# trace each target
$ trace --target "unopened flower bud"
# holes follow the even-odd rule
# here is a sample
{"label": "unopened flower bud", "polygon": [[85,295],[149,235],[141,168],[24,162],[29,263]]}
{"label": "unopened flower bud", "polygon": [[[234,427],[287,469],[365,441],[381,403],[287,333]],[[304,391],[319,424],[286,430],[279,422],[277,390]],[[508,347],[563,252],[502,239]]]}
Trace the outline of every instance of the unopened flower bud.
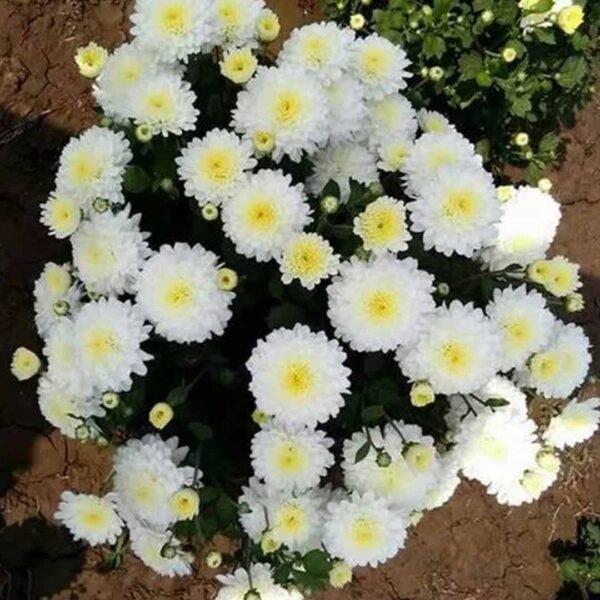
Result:
{"label": "unopened flower bud", "polygon": [[238,281],[238,277],[237,273],[233,269],[227,268],[220,268],[217,273],[217,283],[220,290],[227,291],[231,291],[237,287]]}
{"label": "unopened flower bud", "polygon": [[115,408],[119,405],[120,401],[120,396],[115,392],[109,391],[102,394],[101,401],[102,406],[107,409],[110,410]]}
{"label": "unopened flower bud", "polygon": [[582,295],[578,293],[574,293],[567,295],[564,301],[564,305],[565,309],[568,313],[574,313],[581,312],[585,307],[585,303],[584,299]]}
{"label": "unopened flower bud", "polygon": [[329,195],[322,198],[321,203],[321,207],[323,211],[328,214],[333,214],[338,210],[339,206],[339,202],[338,198],[332,195]]}
{"label": "unopened flower bud", "polygon": [[424,16],[431,16],[433,12],[432,8],[428,5],[424,5],[421,9],[422,12]]}
{"label": "unopened flower bud", "polygon": [[110,207],[110,203],[107,199],[98,197],[92,203],[92,207],[95,212],[99,214],[105,213]]}
{"label": "unopened flower bud", "polygon": [[543,178],[538,181],[537,185],[540,190],[546,193],[550,192],[553,186],[553,185],[550,179],[546,178]]}
{"label": "unopened flower bud", "polygon": [[412,405],[416,407],[423,407],[433,403],[435,400],[435,392],[431,384],[426,381],[420,381],[413,384],[410,391],[410,400]]}
{"label": "unopened flower bud", "polygon": [[166,177],[160,180],[159,187],[166,193],[171,196],[176,195],[177,191],[176,187],[174,183],[173,179],[169,178],[170,177]]}
{"label": "unopened flower bud", "polygon": [[261,540],[261,548],[264,554],[270,554],[275,552],[281,547],[281,543],[273,534],[271,530],[268,530],[263,533]]}
{"label": "unopened flower bud", "polygon": [[502,57],[505,63],[513,63],[517,56],[517,53],[515,49],[511,47],[507,47],[503,49],[502,53]]}
{"label": "unopened flower bud", "polygon": [[382,449],[377,451],[376,464],[381,468],[386,468],[391,465],[392,459],[389,453]]}
{"label": "unopened flower bud", "polygon": [[202,217],[207,221],[212,221],[216,220],[219,216],[219,211],[217,207],[213,204],[209,202],[202,207],[201,212]]}
{"label": "unopened flower bud", "polygon": [[216,569],[220,567],[222,563],[223,559],[222,554],[217,551],[210,551],[206,557],[205,562],[208,567],[212,569]]}
{"label": "unopened flower bud", "polygon": [[440,81],[444,76],[444,71],[441,67],[437,66],[433,66],[435,67],[431,67],[429,71],[429,75],[432,81]]}
{"label": "unopened flower bud", "polygon": [[165,428],[171,421],[174,415],[172,407],[167,402],[159,402],[154,405],[149,414],[149,421],[156,429],[161,430]]}
{"label": "unopened flower bud", "polygon": [[252,414],[252,419],[254,423],[262,427],[268,423],[271,419],[269,415],[262,410],[256,409]]}
{"label": "unopened flower bud", "polygon": [[447,283],[443,282],[442,282],[437,285],[437,290],[436,290],[439,295],[443,297],[447,297],[449,295],[450,291],[450,287]]}
{"label": "unopened flower bud", "polygon": [[91,433],[90,429],[87,425],[82,423],[83,424],[78,425],[75,430],[75,438],[81,441],[84,441],[90,438]]}
{"label": "unopened flower bud", "polygon": [[426,67],[422,67],[420,73],[420,74],[423,79],[427,79],[429,76],[429,69]]}
{"label": "unopened flower bud", "polygon": [[361,14],[353,14],[350,18],[350,26],[353,30],[358,31],[363,29],[365,25],[366,21],[365,17]]}
{"label": "unopened flower bud", "polygon": [[69,314],[70,310],[70,303],[65,300],[57,300],[53,305],[53,312],[58,316],[65,316]]}
{"label": "unopened flower bud", "polygon": [[484,23],[488,24],[492,22],[494,20],[495,16],[493,12],[493,11],[488,9],[484,11],[481,15],[481,19]]}
{"label": "unopened flower bud", "polygon": [[262,596],[261,595],[257,590],[253,589],[252,589],[245,593],[243,600],[262,600]]}
{"label": "unopened flower bud", "polygon": [[352,570],[348,564],[343,561],[335,561],[333,564],[329,572],[329,581],[332,587],[339,589],[344,587],[352,581]]}
{"label": "unopened flower bud", "polygon": [[163,558],[168,559],[172,559],[176,557],[177,553],[177,548],[169,543],[166,543],[161,549],[160,553]]}
{"label": "unopened flower bud", "polygon": [[529,141],[529,137],[527,133],[525,132],[518,132],[514,137],[514,143],[519,147],[523,147],[528,145]]}
{"label": "unopened flower bud", "polygon": [[135,136],[137,140],[143,143],[147,143],[153,138],[153,134],[152,130],[149,125],[145,124],[141,124],[136,127],[135,132]]}

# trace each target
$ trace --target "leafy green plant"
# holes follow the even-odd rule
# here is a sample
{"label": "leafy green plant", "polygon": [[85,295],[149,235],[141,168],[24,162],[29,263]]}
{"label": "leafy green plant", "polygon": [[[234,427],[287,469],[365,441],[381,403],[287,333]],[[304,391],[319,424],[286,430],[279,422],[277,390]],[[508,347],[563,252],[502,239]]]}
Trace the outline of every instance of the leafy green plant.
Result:
{"label": "leafy green plant", "polygon": [[413,63],[412,70],[415,75],[408,96],[417,105],[442,111],[456,123],[463,134],[478,142],[478,149],[497,172],[508,164],[525,168],[528,180],[536,182],[548,166],[561,156],[562,147],[559,129],[572,123],[576,112],[590,100],[594,92],[594,70],[598,55],[598,26],[600,22],[600,3],[576,0],[583,10],[583,22],[571,33],[578,20],[567,22],[551,12],[554,0],[429,0],[321,0],[326,14],[344,24],[353,22],[359,34],[376,32],[403,47]]}

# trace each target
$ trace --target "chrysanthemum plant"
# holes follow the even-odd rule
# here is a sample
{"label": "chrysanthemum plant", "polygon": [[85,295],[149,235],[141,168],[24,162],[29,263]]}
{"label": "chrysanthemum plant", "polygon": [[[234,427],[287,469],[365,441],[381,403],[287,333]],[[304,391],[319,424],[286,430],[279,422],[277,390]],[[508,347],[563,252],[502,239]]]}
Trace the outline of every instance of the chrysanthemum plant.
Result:
{"label": "chrysanthemum plant", "polygon": [[[106,561],[117,565],[128,548],[151,568],[165,576],[191,574],[201,553],[211,567],[226,569],[218,599],[296,598],[328,585],[344,586],[355,566],[380,564],[401,550],[409,527],[450,498],[462,477],[480,480],[505,505],[532,502],[559,476],[559,450],[590,437],[598,425],[598,400],[572,398],[586,377],[591,356],[583,330],[558,318],[583,307],[577,266],[563,257],[545,258],[561,217],[558,203],[536,187],[496,188],[474,147],[439,113],[415,110],[399,90],[410,89],[410,64],[401,48],[375,34],[357,39],[352,30],[325,22],[294,30],[275,61],[264,46],[278,34],[278,19],[257,0],[138,0],[133,13],[132,41],[108,53],[94,45],[76,55],[83,74],[93,78],[100,123],[70,141],[62,153],[55,189],[41,211],[52,235],[70,240],[72,261],[47,265],[35,285],[36,324],[44,342],[43,361],[23,347],[14,354],[13,372],[25,380],[41,369],[39,401],[42,414],[67,436],[115,447],[112,476],[99,497],[86,490],[64,493],[56,516],[79,540],[112,546]],[[528,394],[545,395],[542,423],[529,416]],[[217,532],[233,539],[229,555],[208,549]]]}
{"label": "chrysanthemum plant", "polygon": [[576,112],[590,101],[594,93],[594,79],[598,66],[598,27],[600,23],[600,3],[581,0],[428,0],[321,0],[326,14],[344,24],[351,24],[365,34],[376,32],[404,48],[413,63],[414,84],[407,95],[416,105],[442,111],[472,140],[492,168],[499,172],[508,164],[526,169],[526,178],[535,183],[540,179],[548,166],[559,158],[562,150],[559,128],[571,125]]}

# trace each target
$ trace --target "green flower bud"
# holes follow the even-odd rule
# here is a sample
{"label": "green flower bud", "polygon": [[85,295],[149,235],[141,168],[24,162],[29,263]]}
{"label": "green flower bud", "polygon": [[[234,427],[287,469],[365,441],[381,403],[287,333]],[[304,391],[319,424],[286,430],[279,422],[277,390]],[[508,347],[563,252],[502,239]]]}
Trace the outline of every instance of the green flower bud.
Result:
{"label": "green flower bud", "polygon": [[207,203],[202,207],[201,212],[202,217],[207,221],[212,221],[216,220],[219,216],[219,209],[215,205],[211,203]]}
{"label": "green flower bud", "polygon": [[107,199],[103,198],[96,198],[92,203],[92,207],[96,213],[101,214],[106,212],[110,207],[110,203]]}
{"label": "green flower bud", "polygon": [[67,316],[70,312],[70,303],[64,299],[56,301],[53,305],[53,312],[58,316]]}
{"label": "green flower bud", "polygon": [[339,202],[338,198],[332,195],[329,195],[322,198],[321,203],[321,208],[325,213],[329,214],[333,214],[338,210],[339,206]]}

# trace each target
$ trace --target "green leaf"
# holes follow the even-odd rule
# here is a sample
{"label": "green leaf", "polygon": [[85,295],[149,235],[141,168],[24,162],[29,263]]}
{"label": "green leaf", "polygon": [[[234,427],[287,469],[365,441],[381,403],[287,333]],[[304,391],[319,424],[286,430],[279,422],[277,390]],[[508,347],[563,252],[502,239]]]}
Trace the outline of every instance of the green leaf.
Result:
{"label": "green leaf", "polygon": [[269,328],[274,329],[281,327],[290,327],[303,320],[305,314],[303,309],[294,303],[289,302],[285,302],[280,305],[271,308],[267,316],[266,321]]}
{"label": "green leaf", "polygon": [[494,397],[487,399],[485,402],[486,406],[490,407],[491,408],[497,408],[505,406],[507,406],[509,403],[506,399],[498,397]]}
{"label": "green leaf", "polygon": [[200,375],[198,375],[187,385],[184,380],[179,386],[172,389],[167,396],[166,402],[173,407],[175,407],[186,402],[190,392],[198,380]]}
{"label": "green leaf", "polygon": [[482,11],[490,9],[492,9],[494,5],[494,0],[474,0],[473,5],[474,10],[477,11]]}
{"label": "green leaf", "polygon": [[560,137],[553,132],[549,132],[544,135],[541,139],[538,146],[538,153],[552,158],[556,152],[560,144]]}
{"label": "green leaf", "polygon": [[470,52],[461,56],[459,62],[459,67],[462,79],[466,80],[475,79],[483,67],[483,61],[481,55],[476,52]]}
{"label": "green leaf", "polygon": [[207,504],[212,502],[219,497],[219,490],[213,487],[207,486],[199,489],[198,492],[199,497],[202,504]]}
{"label": "green leaf", "polygon": [[217,500],[215,508],[216,513],[224,528],[226,528],[236,522],[237,518],[237,506],[226,494],[222,493]]}
{"label": "green leaf", "polygon": [[372,403],[380,405],[389,406],[396,404],[400,401],[397,382],[393,379],[389,377],[383,377],[372,382],[368,387],[366,391]]}
{"label": "green leaf", "polygon": [[302,562],[307,572],[316,577],[324,577],[328,575],[330,568],[330,563],[324,551],[319,549],[314,549],[303,556]]}
{"label": "green leaf", "polygon": [[540,42],[550,45],[556,45],[556,38],[554,33],[552,30],[539,27],[534,29],[534,34]]}
{"label": "green leaf", "polygon": [[152,184],[152,180],[142,167],[135,165],[130,165],[126,167],[123,179],[123,189],[127,192],[135,194],[144,192],[151,188]]}
{"label": "green leaf", "polygon": [[501,0],[496,6],[494,10],[497,22],[500,24],[510,26],[518,20],[520,11],[517,4],[514,0]]}
{"label": "green leaf", "polygon": [[571,56],[565,60],[559,72],[560,77],[557,79],[557,83],[562,87],[567,89],[571,88],[580,83],[586,76],[588,72],[588,68],[585,58],[581,56]]}
{"label": "green leaf", "polygon": [[528,111],[532,110],[532,105],[529,97],[525,96],[520,96],[514,98],[510,106],[510,112],[514,115],[520,117],[525,117]]}
{"label": "green leaf", "polygon": [[482,87],[487,88],[491,87],[493,83],[493,79],[489,73],[485,71],[481,71],[477,74],[476,79],[477,83]]}
{"label": "green leaf", "polygon": [[202,423],[198,422],[188,423],[188,428],[194,436],[195,436],[199,443],[203,443],[211,440],[214,436],[212,429],[208,426]]}
{"label": "green leaf", "polygon": [[362,422],[366,425],[375,425],[385,415],[384,410],[382,406],[376,405],[365,408],[361,413],[361,418]]}
{"label": "green leaf", "polygon": [[446,44],[443,38],[431,33],[427,33],[424,38],[423,43],[423,53],[426,58],[433,58],[431,57],[441,58],[446,50]]}
{"label": "green leaf", "polygon": [[442,17],[448,13],[454,3],[454,0],[434,0],[433,5],[433,9],[435,17]]}
{"label": "green leaf", "polygon": [[357,451],[356,453],[354,462],[356,464],[360,462],[366,458],[369,453],[371,446],[369,441],[366,441]]}

